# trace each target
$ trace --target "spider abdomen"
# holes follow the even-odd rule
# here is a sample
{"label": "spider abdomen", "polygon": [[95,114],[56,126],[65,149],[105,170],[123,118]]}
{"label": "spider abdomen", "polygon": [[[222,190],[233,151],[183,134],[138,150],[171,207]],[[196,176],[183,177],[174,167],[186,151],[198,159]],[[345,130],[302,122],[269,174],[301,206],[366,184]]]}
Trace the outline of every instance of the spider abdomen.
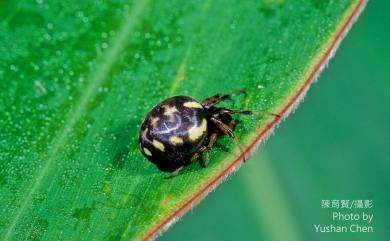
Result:
{"label": "spider abdomen", "polygon": [[171,171],[181,166],[188,164],[191,158],[204,143],[207,138],[208,128],[208,124],[206,112],[202,105],[194,99],[188,96],[174,96],[163,101],[154,107],[147,115],[141,126],[141,130],[139,138],[141,151],[148,160],[156,164],[159,169],[165,171]]}

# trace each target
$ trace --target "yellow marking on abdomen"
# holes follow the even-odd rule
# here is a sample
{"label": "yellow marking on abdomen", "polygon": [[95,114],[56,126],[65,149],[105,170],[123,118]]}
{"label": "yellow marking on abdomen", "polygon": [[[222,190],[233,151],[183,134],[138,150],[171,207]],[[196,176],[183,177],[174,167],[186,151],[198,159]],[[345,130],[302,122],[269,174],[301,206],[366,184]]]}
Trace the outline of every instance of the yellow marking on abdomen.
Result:
{"label": "yellow marking on abdomen", "polygon": [[175,106],[169,107],[171,106],[164,105],[163,108],[165,109],[164,114],[164,115],[168,116],[173,117],[173,113],[178,111],[176,107]]}
{"label": "yellow marking on abdomen", "polygon": [[177,136],[171,136],[169,139],[171,143],[175,144],[173,145],[181,144],[183,143],[183,139]]}
{"label": "yellow marking on abdomen", "polygon": [[189,101],[191,102],[187,102],[182,105],[189,108],[198,108],[202,109],[203,107],[200,103],[193,101]]}
{"label": "yellow marking on abdomen", "polygon": [[155,141],[154,139],[152,143],[154,147],[158,149],[162,152],[166,151],[165,150],[165,146],[160,142],[156,140]]}
{"label": "yellow marking on abdomen", "polygon": [[143,150],[146,155],[151,156],[152,156],[152,154],[149,149],[148,150],[145,146],[143,149]]}
{"label": "yellow marking on abdomen", "polygon": [[150,124],[153,126],[155,126],[158,121],[159,121],[159,117],[151,117],[150,120]]}
{"label": "yellow marking on abdomen", "polygon": [[189,134],[189,138],[191,141],[195,141],[196,140],[203,135],[203,133],[207,131],[207,123],[206,119],[203,119],[201,125],[199,126],[194,126],[190,128],[188,132]]}

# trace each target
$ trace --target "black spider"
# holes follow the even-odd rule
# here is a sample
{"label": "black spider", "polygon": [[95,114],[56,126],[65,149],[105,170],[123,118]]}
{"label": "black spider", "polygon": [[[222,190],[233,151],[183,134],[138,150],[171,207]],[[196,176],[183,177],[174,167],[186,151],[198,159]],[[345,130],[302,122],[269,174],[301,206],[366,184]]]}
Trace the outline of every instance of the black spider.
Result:
{"label": "black spider", "polygon": [[203,152],[207,150],[205,158],[200,161],[202,167],[206,167],[208,162],[208,154],[217,139],[226,134],[230,136],[242,150],[233,131],[237,122],[232,118],[232,114],[242,114],[246,115],[259,114],[266,114],[280,117],[277,114],[244,110],[234,110],[215,106],[216,104],[244,91],[236,91],[229,94],[217,94],[204,100],[200,103],[192,97],[186,96],[174,96],[163,101],[154,107],[147,115],[141,126],[139,138],[140,146],[141,151],[146,158],[153,163],[162,171],[171,172],[164,178],[169,178],[175,175],[185,166],[197,159]]}

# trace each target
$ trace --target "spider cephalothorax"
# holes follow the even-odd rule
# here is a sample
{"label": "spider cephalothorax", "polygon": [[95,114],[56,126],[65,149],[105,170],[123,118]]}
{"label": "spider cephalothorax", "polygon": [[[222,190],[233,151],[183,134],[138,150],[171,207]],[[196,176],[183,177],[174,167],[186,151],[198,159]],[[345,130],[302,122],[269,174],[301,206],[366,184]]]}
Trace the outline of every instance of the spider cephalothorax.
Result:
{"label": "spider cephalothorax", "polygon": [[170,177],[178,173],[182,168],[198,158],[200,154],[207,150],[205,158],[200,160],[201,166],[206,167],[208,160],[208,152],[220,136],[227,134],[238,144],[234,131],[236,123],[231,114],[243,114],[247,115],[256,114],[264,114],[277,115],[265,112],[258,112],[243,110],[233,110],[222,107],[216,107],[215,105],[220,102],[225,100],[238,93],[242,93],[242,91],[237,91],[229,94],[218,94],[199,102],[191,97],[187,96],[175,96],[164,100],[153,108],[147,115],[141,126],[140,136],[139,134],[140,149],[143,154],[148,160],[157,165],[158,168],[163,171],[171,172]]}

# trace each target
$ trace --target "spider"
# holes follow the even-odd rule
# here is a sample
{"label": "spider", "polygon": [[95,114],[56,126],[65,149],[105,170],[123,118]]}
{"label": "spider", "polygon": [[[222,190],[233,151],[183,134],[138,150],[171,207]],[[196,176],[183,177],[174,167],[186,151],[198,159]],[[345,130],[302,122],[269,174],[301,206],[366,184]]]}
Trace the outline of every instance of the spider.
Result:
{"label": "spider", "polygon": [[216,107],[215,105],[240,93],[246,93],[242,90],[238,90],[227,94],[217,94],[200,102],[189,96],[175,96],[164,100],[152,108],[143,121],[139,135],[140,149],[142,153],[146,158],[157,166],[161,171],[170,172],[166,179],[174,176],[186,166],[196,160],[202,153],[206,151],[206,157],[200,160],[201,167],[206,167],[209,159],[209,153],[218,138],[226,134],[233,139],[243,154],[243,150],[236,137],[234,131],[237,122],[232,117],[233,114],[251,115],[256,114],[264,114],[279,117],[279,115],[267,112],[263,112],[246,110],[235,110],[222,107]]}

